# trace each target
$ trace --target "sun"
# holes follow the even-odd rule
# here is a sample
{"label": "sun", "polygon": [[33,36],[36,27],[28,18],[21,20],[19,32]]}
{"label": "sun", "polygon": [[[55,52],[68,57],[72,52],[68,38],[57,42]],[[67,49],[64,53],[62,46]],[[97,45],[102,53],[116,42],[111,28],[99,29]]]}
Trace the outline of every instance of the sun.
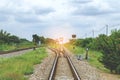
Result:
{"label": "sun", "polygon": [[68,42],[71,37],[71,35],[74,29],[73,28],[73,27],[67,24],[63,24],[65,25],[61,25],[57,26],[58,25],[50,27],[49,28],[47,31],[48,34],[49,32],[49,37],[53,38],[54,39],[58,39],[60,44],[62,44]]}

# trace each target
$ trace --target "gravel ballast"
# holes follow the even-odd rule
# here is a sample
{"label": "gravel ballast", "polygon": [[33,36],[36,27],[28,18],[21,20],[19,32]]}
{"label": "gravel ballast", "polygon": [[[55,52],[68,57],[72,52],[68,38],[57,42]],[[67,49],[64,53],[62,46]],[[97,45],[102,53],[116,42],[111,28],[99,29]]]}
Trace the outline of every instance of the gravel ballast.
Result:
{"label": "gravel ballast", "polygon": [[50,71],[52,67],[53,62],[55,57],[55,53],[48,49],[47,48],[48,56],[48,57],[43,60],[41,64],[35,65],[34,70],[34,72],[31,76],[30,74],[29,80],[48,80],[48,78]]}
{"label": "gravel ballast", "polygon": [[[75,55],[74,55],[67,50],[66,50],[72,61],[79,74],[81,78],[81,80],[120,80],[120,79],[111,74],[105,73],[103,73],[99,70],[92,66],[85,60],[78,60]],[[55,57],[55,53],[48,49],[47,50],[49,55],[48,56],[48,57],[43,60],[42,63],[35,66],[34,72],[31,76],[30,74],[29,80],[48,80],[48,78],[50,71],[52,67],[53,62]],[[64,62],[65,59],[61,57],[60,60],[61,60],[60,64],[62,64],[57,66],[61,69],[57,69],[60,71],[57,73],[59,75],[54,79],[59,80],[75,80],[71,78],[71,79],[66,78],[65,75],[69,75],[63,70],[69,70],[65,68],[66,66],[66,64]],[[67,71],[68,73],[70,72],[68,71]],[[63,68],[60,68],[61,67]]]}

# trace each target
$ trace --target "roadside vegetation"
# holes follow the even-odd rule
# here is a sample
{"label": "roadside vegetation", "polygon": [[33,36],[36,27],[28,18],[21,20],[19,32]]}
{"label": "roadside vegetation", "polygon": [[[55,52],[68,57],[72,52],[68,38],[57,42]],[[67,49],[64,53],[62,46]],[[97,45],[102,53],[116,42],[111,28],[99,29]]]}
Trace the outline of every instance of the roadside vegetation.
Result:
{"label": "roadside vegetation", "polygon": [[2,30],[0,30],[0,51],[6,51],[18,49],[32,47],[33,45],[34,44],[26,39],[23,39],[11,34],[6,31]]}
{"label": "roadside vegetation", "polygon": [[57,46],[56,44],[57,42],[58,41],[50,38],[46,38],[43,36],[38,36],[37,34],[33,34],[32,36],[33,38],[33,42],[35,46],[42,45],[49,47],[56,48]]}
{"label": "roadside vegetation", "polygon": [[[77,47],[72,51],[78,54],[79,53],[83,53],[83,51],[85,52],[87,47],[89,50],[89,55],[90,63],[97,66],[99,68],[106,69],[104,68],[108,69],[107,72],[108,70],[112,73],[115,73],[120,74],[120,30],[112,30],[112,31],[111,35],[107,36],[108,35],[101,34],[97,37],[96,38],[92,38],[78,39],[74,40],[76,39],[71,39],[69,43],[67,44],[71,44],[75,47]],[[83,50],[81,49],[85,49]]]}
{"label": "roadside vegetation", "polygon": [[25,77],[33,73],[35,63],[36,64],[42,63],[40,62],[47,56],[46,51],[44,47],[40,47],[42,48],[39,48],[33,51],[27,53],[20,56],[9,58],[0,58],[0,80],[27,80],[27,77]]}
{"label": "roadside vegetation", "polygon": [[[106,69],[102,63],[100,63],[98,59],[102,56],[102,53],[98,51],[89,50],[88,53],[88,60],[87,61],[93,66],[103,71],[108,72],[110,71],[107,69],[107,67]],[[68,49],[76,55],[76,59],[77,57],[77,56],[81,55],[83,61],[84,59],[85,61],[86,49],[81,47],[80,47],[68,44],[66,45],[65,45]],[[72,48],[75,47],[74,49]]]}

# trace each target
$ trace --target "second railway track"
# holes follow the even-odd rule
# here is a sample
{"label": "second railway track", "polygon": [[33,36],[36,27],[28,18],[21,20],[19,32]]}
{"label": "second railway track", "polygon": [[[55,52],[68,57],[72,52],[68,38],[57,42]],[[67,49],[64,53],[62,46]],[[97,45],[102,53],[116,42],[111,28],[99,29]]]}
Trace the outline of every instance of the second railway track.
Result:
{"label": "second railway track", "polygon": [[50,73],[48,80],[81,80],[81,79],[72,61],[70,58],[65,52],[63,53],[56,51],[55,54],[56,52],[56,57],[55,57],[53,65],[51,70]]}

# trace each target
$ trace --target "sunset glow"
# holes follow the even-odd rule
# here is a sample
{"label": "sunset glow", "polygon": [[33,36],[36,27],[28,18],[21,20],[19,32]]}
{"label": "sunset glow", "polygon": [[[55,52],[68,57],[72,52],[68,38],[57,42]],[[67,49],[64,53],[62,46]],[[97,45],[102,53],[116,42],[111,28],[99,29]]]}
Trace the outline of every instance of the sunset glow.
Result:
{"label": "sunset glow", "polygon": [[75,30],[69,25],[65,24],[60,26],[55,27],[57,26],[50,27],[47,31],[49,32],[49,36],[55,39],[59,39],[58,40],[61,38],[63,38],[63,41],[61,42],[60,40],[60,43],[62,43],[68,42],[71,37],[71,33]]}

